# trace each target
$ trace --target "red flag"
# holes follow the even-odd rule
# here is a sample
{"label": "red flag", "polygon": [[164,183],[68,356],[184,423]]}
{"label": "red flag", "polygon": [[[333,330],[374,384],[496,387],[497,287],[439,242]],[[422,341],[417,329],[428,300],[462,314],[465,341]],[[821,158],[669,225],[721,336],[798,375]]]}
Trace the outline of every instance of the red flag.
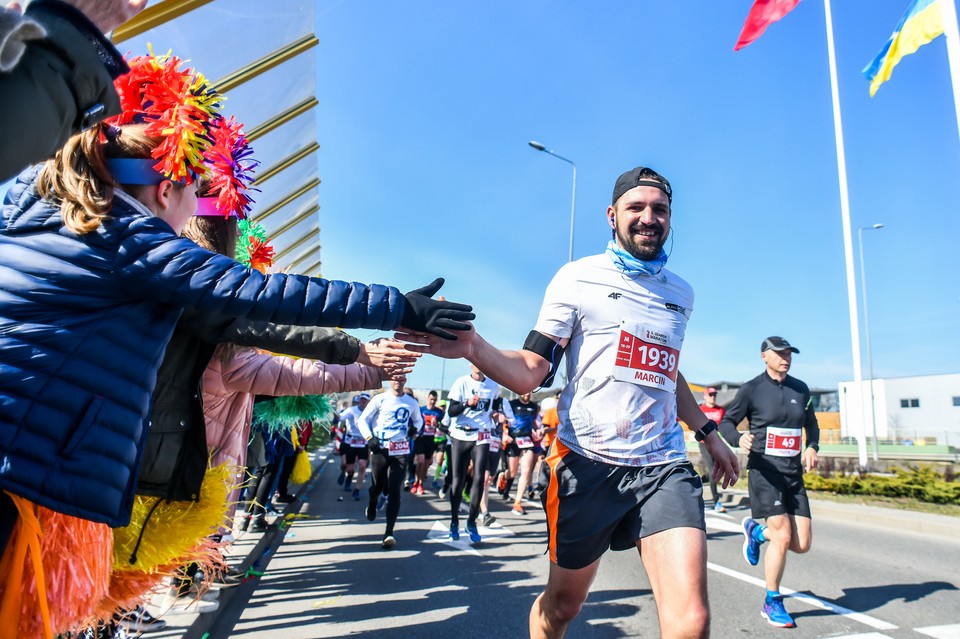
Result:
{"label": "red flag", "polygon": [[748,45],[760,37],[769,25],[779,20],[796,7],[800,0],[756,0],[747,17],[738,41],[734,48],[734,52]]}

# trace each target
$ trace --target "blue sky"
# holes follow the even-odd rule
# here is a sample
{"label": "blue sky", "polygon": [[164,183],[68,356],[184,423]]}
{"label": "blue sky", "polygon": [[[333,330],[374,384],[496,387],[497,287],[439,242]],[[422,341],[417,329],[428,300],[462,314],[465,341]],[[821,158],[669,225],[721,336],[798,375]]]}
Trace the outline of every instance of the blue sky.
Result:
{"label": "blue sky", "polygon": [[[536,320],[544,288],[568,255],[571,173],[569,165],[527,146],[532,138],[578,163],[575,258],[602,251],[610,234],[603,218],[616,175],[641,163],[664,173],[674,185],[673,228],[676,236],[668,267],[692,283],[697,297],[680,364],[690,382],[745,381],[762,370],[758,346],[766,335],[780,334],[801,348],[792,373],[814,386],[830,388],[853,374],[823,3],[807,0],[742,52],[731,51],[752,2],[583,2],[566,1],[396,3],[322,0],[317,4],[321,255],[324,277],[394,284],[407,291],[442,274],[447,297],[475,305],[478,331],[500,347],[518,348]],[[833,9],[855,252],[857,227],[886,224],[864,237],[874,369],[877,377],[956,372],[960,358],[960,299],[957,203],[960,199],[960,148],[943,37],[904,60],[873,100],[860,71],[886,41],[908,0],[835,1]],[[416,388],[448,386],[468,365],[425,358],[409,380]]]}

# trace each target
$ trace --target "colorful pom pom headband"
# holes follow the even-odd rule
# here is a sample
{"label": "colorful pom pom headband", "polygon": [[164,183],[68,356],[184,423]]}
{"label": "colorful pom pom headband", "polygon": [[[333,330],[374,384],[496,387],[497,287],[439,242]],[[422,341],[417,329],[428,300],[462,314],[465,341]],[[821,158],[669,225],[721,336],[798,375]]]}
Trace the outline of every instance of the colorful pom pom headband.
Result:
{"label": "colorful pom pom headband", "polygon": [[151,51],[150,55],[135,57],[128,61],[131,71],[114,81],[121,105],[121,113],[107,122],[116,125],[146,123],[146,134],[163,139],[151,155],[157,161],[149,165],[160,178],[151,177],[145,167],[112,165],[116,160],[110,161],[110,169],[117,181],[124,184],[153,184],[168,179],[188,184],[200,176],[208,176],[210,184],[209,192],[217,197],[216,208],[221,215],[245,218],[253,201],[247,194],[253,178],[251,172],[257,165],[240,124],[231,116],[228,121],[219,112],[224,98],[208,84],[203,75],[188,68],[181,69],[182,60],[170,54],[156,56]]}

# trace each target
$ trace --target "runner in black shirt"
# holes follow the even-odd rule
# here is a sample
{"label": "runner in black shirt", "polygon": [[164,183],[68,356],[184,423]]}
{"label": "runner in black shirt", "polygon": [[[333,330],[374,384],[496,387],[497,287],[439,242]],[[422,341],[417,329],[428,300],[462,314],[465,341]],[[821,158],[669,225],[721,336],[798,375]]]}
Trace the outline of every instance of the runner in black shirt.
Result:
{"label": "runner in black shirt", "polygon": [[[795,627],[795,622],[784,609],[779,589],[788,550],[803,554],[810,549],[812,538],[810,511],[802,477],[804,470],[811,471],[817,464],[819,430],[809,389],[803,382],[788,375],[793,353],[800,353],[783,338],[775,336],[763,340],[761,355],[767,370],[740,388],[720,424],[720,432],[730,444],[748,453],[749,491],[752,516],[743,519],[744,557],[752,565],[758,565],[761,543],[771,541],[764,557],[767,595],[761,614],[772,625],[779,627]],[[740,434],[735,426],[745,418],[749,420],[749,433]],[[802,446],[801,429],[806,432],[806,445]],[[761,518],[766,520],[765,526],[754,521]]]}

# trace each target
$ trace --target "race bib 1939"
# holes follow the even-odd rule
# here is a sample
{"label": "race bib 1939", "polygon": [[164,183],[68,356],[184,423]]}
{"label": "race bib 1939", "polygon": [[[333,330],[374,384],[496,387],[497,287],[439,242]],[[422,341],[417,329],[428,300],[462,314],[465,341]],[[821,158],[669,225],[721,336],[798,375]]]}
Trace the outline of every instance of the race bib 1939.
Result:
{"label": "race bib 1939", "polygon": [[681,342],[678,336],[621,320],[621,328],[613,374],[615,379],[675,393]]}
{"label": "race bib 1939", "polygon": [[794,429],[790,428],[767,427],[765,450],[766,455],[781,457],[792,457],[800,454],[801,440],[801,429],[797,428]]}

